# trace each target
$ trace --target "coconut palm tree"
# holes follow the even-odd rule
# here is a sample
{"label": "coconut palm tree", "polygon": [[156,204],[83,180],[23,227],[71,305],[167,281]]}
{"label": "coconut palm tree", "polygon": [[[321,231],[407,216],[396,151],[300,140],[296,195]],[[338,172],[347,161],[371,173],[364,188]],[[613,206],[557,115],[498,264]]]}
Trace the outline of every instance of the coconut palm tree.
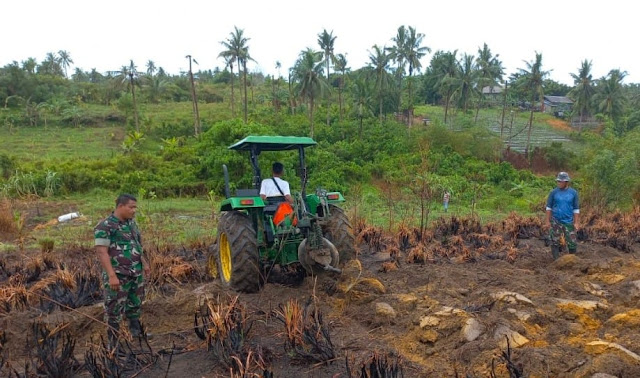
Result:
{"label": "coconut palm tree", "polygon": [[[238,58],[239,63],[243,66],[243,77],[244,99],[243,105],[244,115],[244,122],[246,125],[248,118],[248,110],[247,105],[248,107],[247,86],[247,63],[249,60],[253,61],[253,59],[249,53],[248,46],[242,47],[242,54]],[[250,40],[247,37],[246,41]]]}
{"label": "coconut palm tree", "polygon": [[[327,83],[330,83],[330,64],[335,61],[334,48],[334,44],[337,37],[333,35],[333,30],[329,33],[325,28],[322,33],[318,34],[318,43],[320,47],[323,51],[324,63],[325,61],[327,75],[326,77]],[[330,123],[330,94],[328,91],[327,96],[327,127]]]}
{"label": "coconut palm tree", "polygon": [[459,68],[460,75],[458,82],[458,106],[463,109],[463,112],[466,113],[469,102],[475,94],[477,90],[476,82],[477,72],[474,66],[474,56],[465,53],[462,58]]}
{"label": "coconut palm tree", "polygon": [[37,66],[37,61],[33,58],[28,58],[28,59],[22,62],[22,67],[26,72],[30,74],[34,74]]}
{"label": "coconut palm tree", "polygon": [[406,50],[407,42],[406,27],[403,25],[398,28],[396,36],[391,40],[396,44],[389,48],[390,58],[396,62],[395,76],[397,81],[396,85],[398,86],[398,98],[397,102],[398,106],[397,110],[399,114],[401,111],[402,84],[406,62]]}
{"label": "coconut palm tree", "polygon": [[225,67],[229,67],[231,74],[230,78],[231,90],[231,97],[230,101],[231,103],[231,107],[232,117],[235,117],[235,109],[234,102],[235,104],[234,91],[234,74],[233,70],[235,58],[229,51],[225,51],[221,53],[220,52],[219,57],[222,57],[225,61]]}
{"label": "coconut palm tree", "polygon": [[64,74],[66,78],[67,76],[67,70],[70,65],[74,63],[72,59],[71,58],[70,53],[64,50],[60,50],[59,52],[58,50],[58,61],[60,65],[64,70]]}
{"label": "coconut palm tree", "polygon": [[477,104],[476,114],[474,123],[477,121],[479,110],[484,99],[482,96],[482,89],[488,86],[488,87],[493,88],[501,80],[504,73],[504,69],[500,60],[498,60],[499,54],[493,55],[485,42],[483,48],[478,50],[478,55],[476,59],[476,68],[478,72],[478,86],[481,92],[480,100]]}
{"label": "coconut palm tree", "polygon": [[591,114],[593,107],[593,96],[596,91],[591,72],[592,66],[592,62],[585,59],[581,64],[577,74],[571,73],[575,86],[568,94],[574,101],[574,106],[573,110],[578,112],[580,115],[580,123],[584,122],[585,115]]}
{"label": "coconut palm tree", "polygon": [[456,58],[457,50],[450,52],[436,51],[431,61],[431,71],[436,79],[435,87],[444,98],[445,102],[445,106],[444,123],[447,124],[448,111],[453,94],[457,85],[459,74],[459,65]]}
{"label": "coconut palm tree", "polygon": [[155,64],[152,60],[148,60],[146,64],[147,72],[146,70],[147,75],[153,77],[154,74],[157,70],[157,68]]}
{"label": "coconut palm tree", "polygon": [[341,122],[343,118],[343,99],[342,95],[344,90],[346,73],[349,69],[347,66],[347,60],[345,54],[337,54],[334,67],[335,70],[340,72],[341,74],[339,81],[338,91],[339,99],[339,118]]}
{"label": "coconut palm tree", "polygon": [[62,76],[64,74],[60,65],[58,56],[54,52],[50,52],[46,54],[45,60],[43,60],[38,68],[38,72],[43,74],[52,75],[57,75]]}
{"label": "coconut palm tree", "polygon": [[128,66],[122,66],[120,71],[111,71],[107,73],[116,80],[114,80],[114,84],[119,88],[125,83],[127,83],[132,96],[132,104],[133,108],[136,131],[139,132],[139,120],[137,106],[135,87],[140,84],[138,80],[140,75],[132,59],[129,64]]}
{"label": "coconut palm tree", "polygon": [[597,91],[594,95],[594,100],[596,105],[597,111],[607,116],[617,124],[619,122],[623,112],[626,101],[623,91],[622,81],[627,76],[627,72],[614,69],[609,72],[607,76],[600,79],[597,87]]}
{"label": "coconut palm tree", "polygon": [[430,48],[426,46],[422,46],[422,41],[425,35],[421,33],[417,33],[414,27],[409,26],[408,30],[404,52],[406,60],[408,64],[408,71],[409,75],[408,80],[409,102],[409,128],[412,124],[413,114],[412,79],[413,70],[420,72],[422,65],[420,60],[427,53],[431,52]]}
{"label": "coconut palm tree", "polygon": [[371,106],[372,102],[370,83],[362,73],[357,75],[351,87],[351,96],[359,122],[359,139],[362,139],[363,127],[363,120],[365,117],[373,115],[373,111]]}
{"label": "coconut palm tree", "polygon": [[543,111],[544,91],[543,84],[548,75],[548,71],[542,71],[542,54],[537,52],[534,60],[530,62],[525,61],[526,67],[525,69],[519,69],[519,73],[521,74],[522,85],[525,90],[530,96],[530,115],[528,125],[527,140],[524,153],[527,158],[528,156],[534,111],[535,109],[535,103],[536,99],[540,101],[540,110]]}
{"label": "coconut palm tree", "polygon": [[[220,53],[218,57],[223,57],[230,67],[233,80],[233,66],[233,62],[238,62],[238,69],[242,66],[244,70],[244,78],[243,82],[244,88],[244,122],[247,122],[247,95],[246,67],[246,63],[248,60],[252,60],[249,54],[247,45],[249,38],[244,37],[244,30],[234,26],[234,31],[230,33],[230,36],[227,40],[219,42],[227,49]],[[233,107],[233,81],[232,82],[232,114],[234,114]]]}
{"label": "coconut palm tree", "polygon": [[390,88],[391,76],[388,71],[391,59],[389,54],[387,54],[385,47],[380,47],[377,45],[373,45],[373,53],[369,51],[369,65],[371,72],[375,79],[374,89],[376,90],[379,104],[379,120],[382,125],[383,113],[383,100],[385,92]]}
{"label": "coconut palm tree", "polygon": [[307,100],[309,110],[310,132],[310,136],[314,137],[314,124],[313,113],[316,99],[324,93],[328,89],[328,85],[323,76],[323,53],[309,48],[301,52],[297,61],[293,69],[293,78],[297,83],[296,90],[300,97]]}

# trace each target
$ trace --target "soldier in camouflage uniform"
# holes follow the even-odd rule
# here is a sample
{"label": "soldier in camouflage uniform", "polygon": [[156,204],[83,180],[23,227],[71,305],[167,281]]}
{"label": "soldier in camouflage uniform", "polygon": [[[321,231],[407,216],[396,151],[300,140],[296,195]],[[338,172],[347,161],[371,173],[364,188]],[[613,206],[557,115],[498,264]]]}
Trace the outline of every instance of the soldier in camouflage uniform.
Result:
{"label": "soldier in camouflage uniform", "polygon": [[556,177],[557,187],[551,191],[548,197],[546,207],[547,217],[550,227],[551,252],[554,259],[558,258],[563,245],[562,240],[563,238],[569,253],[576,253],[577,247],[577,237],[576,233],[578,228],[579,210],[579,205],[578,194],[576,190],[569,187],[570,176],[565,172],[560,172]]}
{"label": "soldier in camouflage uniform", "polygon": [[143,254],[140,233],[134,219],[137,206],[136,198],[128,194],[122,194],[117,198],[115,211],[108,217],[97,224],[94,230],[96,250],[103,270],[103,285],[105,297],[105,319],[109,326],[107,333],[111,346],[115,345],[119,332],[123,313],[129,322],[129,329],[133,337],[139,337],[141,333],[140,317],[141,313],[141,305],[144,295],[143,271],[147,277],[149,273],[149,264]]}

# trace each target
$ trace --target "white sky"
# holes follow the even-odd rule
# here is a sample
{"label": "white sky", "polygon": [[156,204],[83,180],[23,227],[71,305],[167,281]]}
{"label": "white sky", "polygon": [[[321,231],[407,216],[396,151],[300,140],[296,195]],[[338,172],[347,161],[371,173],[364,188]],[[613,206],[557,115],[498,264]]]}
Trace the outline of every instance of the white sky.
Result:
{"label": "white sky", "polygon": [[282,62],[280,74],[285,77],[301,51],[308,47],[319,50],[317,37],[325,28],[336,36],[335,53],[346,53],[349,68],[356,69],[367,65],[369,52],[374,44],[390,46],[399,25],[412,26],[425,35],[423,43],[433,50],[422,59],[423,69],[427,67],[434,52],[440,50],[477,55],[477,50],[486,42],[494,54],[498,54],[508,74],[534,60],[536,51],[543,54],[543,70],[551,71],[550,78],[569,85],[574,84],[569,73],[577,73],[583,59],[591,60],[593,77],[600,78],[613,69],[627,70],[626,83],[640,82],[640,50],[637,46],[637,12],[633,1],[547,0],[526,1],[510,0],[369,1],[221,0],[182,0],[177,2],[157,0],[3,0],[0,5],[3,34],[0,38],[0,66],[33,57],[40,63],[48,52],[68,51],[74,63],[69,73],[77,66],[86,71],[96,68],[100,72],[118,70],[132,59],[141,72],[149,59],[170,74],[177,74],[188,69],[187,54],[191,54],[199,63],[193,70],[223,68],[224,63],[217,55],[223,50],[220,41],[227,39],[235,26],[245,31],[251,56],[258,62],[249,65],[250,70],[276,75],[275,62]]}

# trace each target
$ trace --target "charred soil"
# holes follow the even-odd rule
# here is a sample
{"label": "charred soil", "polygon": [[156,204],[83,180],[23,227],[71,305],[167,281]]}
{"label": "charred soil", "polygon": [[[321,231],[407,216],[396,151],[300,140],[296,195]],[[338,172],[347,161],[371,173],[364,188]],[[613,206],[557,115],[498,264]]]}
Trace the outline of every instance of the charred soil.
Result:
{"label": "charred soil", "polygon": [[[483,225],[473,219],[443,218],[423,234],[413,228],[389,232],[362,224],[358,225],[358,258],[343,264],[343,273],[306,277],[298,288],[268,283],[257,294],[236,293],[205,274],[206,249],[150,250],[153,271],[143,309],[142,325],[150,335],[146,343],[129,339],[111,370],[123,376],[152,377],[302,376],[309,377],[361,377],[377,369],[383,377],[495,376],[500,377],[590,377],[599,372],[621,377],[640,377],[640,260],[640,212],[625,214],[587,215],[577,254],[564,254],[555,261],[545,243],[546,229],[539,219],[512,216],[497,224]],[[5,253],[0,262],[0,376],[23,376],[56,369],[79,377],[109,370],[100,349],[104,331],[98,268],[91,248],[68,251]],[[55,340],[54,347],[45,348],[46,340]]]}

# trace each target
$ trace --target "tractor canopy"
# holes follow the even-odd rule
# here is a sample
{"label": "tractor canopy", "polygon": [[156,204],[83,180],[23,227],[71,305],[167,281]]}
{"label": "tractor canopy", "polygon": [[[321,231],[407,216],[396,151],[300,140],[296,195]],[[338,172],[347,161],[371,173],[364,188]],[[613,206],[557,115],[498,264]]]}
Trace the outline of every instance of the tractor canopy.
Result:
{"label": "tractor canopy", "polygon": [[297,150],[299,154],[299,172],[302,182],[302,194],[306,195],[305,191],[306,177],[305,153],[304,148],[317,145],[313,139],[308,137],[284,136],[248,136],[240,141],[230,146],[229,149],[240,151],[250,151],[250,159],[254,174],[253,179],[253,188],[259,190],[262,178],[261,172],[258,163],[258,157],[262,151],[274,151]]}
{"label": "tractor canopy", "polygon": [[306,137],[284,136],[247,136],[247,137],[229,147],[229,149],[241,151],[252,151],[258,154],[261,151],[274,151],[293,150],[318,145],[312,138]]}

